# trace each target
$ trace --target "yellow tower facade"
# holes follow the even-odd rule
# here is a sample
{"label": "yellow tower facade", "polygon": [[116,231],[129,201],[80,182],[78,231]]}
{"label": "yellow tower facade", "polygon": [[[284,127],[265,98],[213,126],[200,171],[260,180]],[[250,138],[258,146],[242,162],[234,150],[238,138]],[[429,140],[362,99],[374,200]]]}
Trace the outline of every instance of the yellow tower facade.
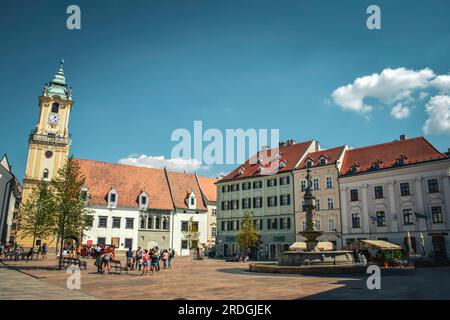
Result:
{"label": "yellow tower facade", "polygon": [[[69,119],[73,104],[71,91],[66,82],[63,67],[64,62],[62,60],[60,66],[52,81],[44,86],[43,92],[39,99],[39,116],[36,127],[32,131],[29,138],[28,155],[26,169],[23,183],[24,185],[22,201],[25,203],[33,189],[38,185],[41,180],[49,181],[58,174],[58,170],[63,167],[68,157],[71,143],[71,136],[68,129]],[[24,237],[19,237],[17,242],[24,247],[32,247],[32,239]],[[53,239],[46,239],[47,244],[51,246],[55,246]]]}

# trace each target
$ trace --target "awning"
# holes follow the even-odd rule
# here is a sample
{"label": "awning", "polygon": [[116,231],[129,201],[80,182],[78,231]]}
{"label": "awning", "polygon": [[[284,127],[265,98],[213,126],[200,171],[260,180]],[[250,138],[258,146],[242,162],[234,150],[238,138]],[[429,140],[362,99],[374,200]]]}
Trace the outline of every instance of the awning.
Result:
{"label": "awning", "polygon": [[349,245],[351,249],[356,249],[361,250],[368,249],[389,250],[401,250],[402,248],[401,246],[394,244],[388,242],[383,240],[361,240],[354,242]]}
{"label": "awning", "polygon": [[[304,242],[295,242],[289,247],[289,251],[302,251],[306,250],[306,243]],[[318,246],[319,250],[324,251],[329,251],[333,250],[333,243],[329,242],[318,242]]]}

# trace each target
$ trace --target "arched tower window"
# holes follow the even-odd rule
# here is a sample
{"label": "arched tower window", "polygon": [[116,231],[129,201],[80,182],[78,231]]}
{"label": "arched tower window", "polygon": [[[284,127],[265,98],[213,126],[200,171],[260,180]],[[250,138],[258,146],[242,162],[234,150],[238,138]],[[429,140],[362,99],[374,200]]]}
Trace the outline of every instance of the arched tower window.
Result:
{"label": "arched tower window", "polygon": [[161,227],[160,222],[160,218],[158,217],[156,217],[155,222],[156,222],[155,225],[155,229],[160,229]]}
{"label": "arched tower window", "polygon": [[149,216],[147,222],[147,229],[153,229],[153,217],[151,216]]}
{"label": "arched tower window", "polygon": [[55,103],[52,104],[52,108],[51,111],[53,113],[58,113],[59,111],[59,104],[55,102]]}
{"label": "arched tower window", "polygon": [[48,179],[49,177],[49,170],[48,169],[44,169],[43,172],[43,179]]}

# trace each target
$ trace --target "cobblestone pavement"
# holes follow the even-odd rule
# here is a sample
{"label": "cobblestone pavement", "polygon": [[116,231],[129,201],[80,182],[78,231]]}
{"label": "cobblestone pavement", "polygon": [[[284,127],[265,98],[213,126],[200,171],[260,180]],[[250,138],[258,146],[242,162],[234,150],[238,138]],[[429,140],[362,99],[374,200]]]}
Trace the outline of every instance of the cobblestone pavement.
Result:
{"label": "cobblestone pavement", "polygon": [[61,300],[70,300],[74,299],[78,300],[95,299],[95,298],[87,294],[77,290],[69,290],[63,287],[50,284],[35,278],[27,274],[0,264],[0,300]]}
{"label": "cobblestone pavement", "polygon": [[98,299],[240,299],[250,300],[271,299],[442,299],[450,299],[450,268],[418,269],[411,274],[397,275],[382,275],[381,290],[368,290],[366,286],[367,275],[338,276],[312,276],[251,273],[247,271],[248,264],[226,262],[214,259],[202,261],[194,261],[189,257],[176,257],[173,270],[163,270],[153,276],[143,277],[136,271],[124,272],[120,275],[96,274],[92,259],[88,259],[88,270],[81,270],[81,290],[66,290],[67,273],[55,268],[56,260],[50,257],[48,261],[14,262],[3,262],[19,271],[4,268],[0,269],[0,281],[1,299],[25,298],[29,297],[45,299],[84,299],[94,297]]}

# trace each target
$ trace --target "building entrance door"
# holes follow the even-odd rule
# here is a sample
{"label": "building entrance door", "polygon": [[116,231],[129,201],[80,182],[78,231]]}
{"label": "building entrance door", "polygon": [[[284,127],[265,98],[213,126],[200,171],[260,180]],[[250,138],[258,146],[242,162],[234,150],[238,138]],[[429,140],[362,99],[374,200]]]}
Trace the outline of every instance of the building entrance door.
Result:
{"label": "building entrance door", "polygon": [[271,244],[270,247],[270,259],[274,260],[275,258],[276,260],[276,246],[275,244]]}
{"label": "building entrance door", "polygon": [[440,259],[447,259],[446,250],[445,236],[432,236],[433,251],[435,256]]}
{"label": "building entrance door", "polygon": [[228,244],[224,244],[224,254],[223,252],[224,257],[227,257],[228,255]]}

